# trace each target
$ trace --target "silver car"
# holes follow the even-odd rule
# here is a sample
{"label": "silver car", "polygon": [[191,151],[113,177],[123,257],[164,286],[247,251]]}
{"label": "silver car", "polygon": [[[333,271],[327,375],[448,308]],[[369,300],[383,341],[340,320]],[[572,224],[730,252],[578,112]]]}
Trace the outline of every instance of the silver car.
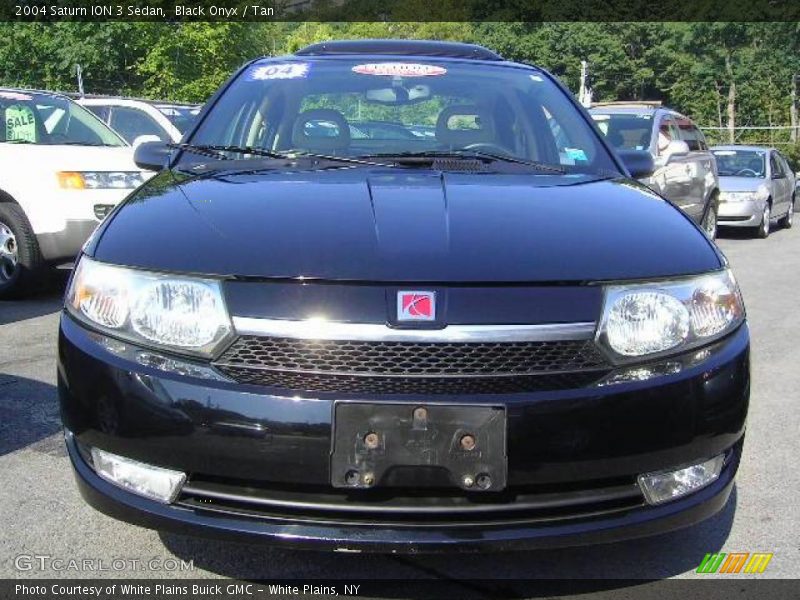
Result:
{"label": "silver car", "polygon": [[619,150],[648,150],[653,157],[656,168],[652,176],[640,181],[676,205],[705,230],[708,236],[713,239],[716,235],[719,194],[719,185],[715,161],[706,143],[705,137],[689,118],[673,110],[663,107],[657,102],[614,102],[595,104],[589,111],[597,126],[613,147]]}
{"label": "silver car", "polygon": [[795,177],[786,160],[776,149],[754,146],[713,146],[712,151],[716,159],[720,176],[721,196],[719,211],[719,224],[725,226],[750,227],[758,237],[765,238],[769,235],[771,224],[776,221],[782,226],[788,228],[792,226],[796,190]]}

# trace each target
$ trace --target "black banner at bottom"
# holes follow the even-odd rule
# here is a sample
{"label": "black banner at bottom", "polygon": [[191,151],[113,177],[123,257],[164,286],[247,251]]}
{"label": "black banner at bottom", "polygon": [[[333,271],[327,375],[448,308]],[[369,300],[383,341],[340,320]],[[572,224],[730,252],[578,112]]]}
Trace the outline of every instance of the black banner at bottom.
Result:
{"label": "black banner at bottom", "polygon": [[800,580],[757,579],[752,577],[731,576],[686,580],[461,580],[420,579],[414,580],[270,580],[258,581],[170,580],[56,579],[0,580],[0,598],[23,600],[101,600],[114,599],[139,600],[223,600],[289,598],[324,600],[332,598],[443,599],[462,600],[498,598],[520,599],[535,598],[575,598],[604,600],[614,598],[637,600],[687,600],[697,598],[705,600],[743,600],[767,598],[771,600],[795,600],[800,597]]}

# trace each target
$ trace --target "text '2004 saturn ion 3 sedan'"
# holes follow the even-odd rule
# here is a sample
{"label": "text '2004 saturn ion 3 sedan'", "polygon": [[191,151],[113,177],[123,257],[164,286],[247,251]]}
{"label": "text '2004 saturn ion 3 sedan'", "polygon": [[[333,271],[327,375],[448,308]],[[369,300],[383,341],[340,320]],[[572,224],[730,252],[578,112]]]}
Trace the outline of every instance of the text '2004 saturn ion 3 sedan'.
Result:
{"label": "text '2004 saturn ion 3 sedan'", "polygon": [[[317,44],[288,57],[255,60],[244,67],[210,100],[184,144],[171,149],[148,143],[137,150],[137,163],[162,171],[115,210],[88,242],[71,280],[60,327],[59,390],[68,448],[84,498],[102,512],[152,528],[349,551],[468,551],[592,543],[646,535],[686,526],[718,512],[728,498],[741,455],[749,392],[749,336],[738,286],[714,244],[682,212],[632,179],[653,167],[644,153],[613,154],[585,112],[550,74],[533,67],[508,62],[482,47],[431,42],[364,41]],[[436,135],[414,135],[425,127]]]}

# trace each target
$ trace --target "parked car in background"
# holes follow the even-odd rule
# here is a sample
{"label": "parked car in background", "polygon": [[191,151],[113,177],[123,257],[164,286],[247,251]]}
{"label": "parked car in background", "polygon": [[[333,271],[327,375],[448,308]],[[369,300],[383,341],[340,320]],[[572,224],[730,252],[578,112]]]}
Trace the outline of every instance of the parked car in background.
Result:
{"label": "parked car in background", "polygon": [[161,141],[177,143],[200,111],[200,105],[163,102],[139,99],[98,96],[85,96],[77,98],[77,102],[91,111],[119,134],[131,145],[136,145],[138,140],[146,139],[152,140],[154,136]]}
{"label": "parked car in background", "polygon": [[788,228],[792,227],[794,209],[797,194],[796,179],[787,161],[777,149],[756,146],[730,145],[713,147],[712,151],[717,161],[721,188],[719,218],[719,225],[751,228],[758,237],[765,238],[769,235],[772,221],[776,221],[782,226]]}
{"label": "parked car in background", "polygon": [[0,113],[3,125],[0,129],[0,297],[19,295],[34,286],[49,264],[72,260],[95,227],[130,191],[144,181],[145,176],[133,161],[133,150],[124,140],[92,114],[65,96],[47,92],[2,88],[0,92]]}
{"label": "parked car in background", "polygon": [[715,162],[702,133],[689,118],[656,102],[614,102],[594,104],[590,111],[593,119],[610,144],[618,151],[645,150],[652,155],[656,168],[651,176],[639,180],[681,208],[691,219],[703,227],[709,237],[714,238],[716,233],[719,197],[719,183]]}
{"label": "parked car in background", "polygon": [[[103,512],[148,527],[341,551],[458,552],[585,544],[649,535],[692,525],[725,507],[741,455],[749,392],[749,335],[739,289],[716,245],[671,203],[632,179],[654,169],[649,152],[612,153],[588,116],[558,79],[540,68],[511,62],[480,46],[440,42],[366,40],[315,44],[291,56],[258,58],[236,72],[177,150],[155,141],[136,148],[137,165],[160,171],[113,214],[85,247],[70,284],[60,322],[58,387],[68,452],[84,499]],[[350,124],[369,120],[413,125],[437,123],[433,138],[353,137]]]}

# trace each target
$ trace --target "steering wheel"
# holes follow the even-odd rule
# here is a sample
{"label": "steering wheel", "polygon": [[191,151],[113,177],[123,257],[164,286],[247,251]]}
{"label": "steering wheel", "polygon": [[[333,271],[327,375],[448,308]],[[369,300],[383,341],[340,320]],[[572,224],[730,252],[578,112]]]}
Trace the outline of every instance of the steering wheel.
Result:
{"label": "steering wheel", "polygon": [[758,177],[758,173],[754,170],[749,168],[745,168],[740,170],[735,174],[738,176],[744,175],[746,173],[752,173],[753,178],[754,177]]}
{"label": "steering wheel", "polygon": [[477,142],[467,145],[462,149],[465,150],[512,156],[514,153],[501,145],[489,142]]}

